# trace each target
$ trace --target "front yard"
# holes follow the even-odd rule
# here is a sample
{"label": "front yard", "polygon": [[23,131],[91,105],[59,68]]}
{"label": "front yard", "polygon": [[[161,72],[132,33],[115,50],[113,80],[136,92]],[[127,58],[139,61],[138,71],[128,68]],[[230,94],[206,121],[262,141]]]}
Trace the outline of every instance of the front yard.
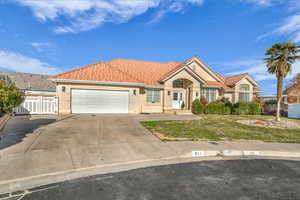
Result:
{"label": "front yard", "polygon": [[[213,141],[228,140],[258,140],[268,142],[300,143],[300,128],[294,129],[296,128],[291,129],[285,128],[281,129],[277,128],[269,128],[246,125],[236,122],[239,120],[245,120],[258,119],[263,121],[265,120],[272,119],[275,117],[259,116],[248,116],[226,115],[204,115],[202,120],[182,121],[158,121],[142,122],[143,125],[163,140],[167,141],[178,140],[209,140]],[[284,119],[285,120],[291,120],[295,123],[300,124],[300,120]]]}

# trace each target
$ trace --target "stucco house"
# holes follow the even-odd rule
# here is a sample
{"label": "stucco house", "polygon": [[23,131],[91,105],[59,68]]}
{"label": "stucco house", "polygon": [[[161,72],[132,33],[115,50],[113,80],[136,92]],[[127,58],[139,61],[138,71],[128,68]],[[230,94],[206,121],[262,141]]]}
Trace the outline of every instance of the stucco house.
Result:
{"label": "stucco house", "polygon": [[124,59],[116,59],[104,62],[100,62],[76,69],[50,77],[50,79],[56,83],[57,96],[59,100],[59,114],[80,113],[152,113],[173,112],[179,110],[190,110],[192,101],[203,96],[210,102],[222,99],[223,98],[234,103],[240,101],[252,101],[253,97],[259,90],[255,88],[259,85],[248,73],[228,77],[215,73],[197,57],[194,57],[181,63],[177,62],[155,62]]}

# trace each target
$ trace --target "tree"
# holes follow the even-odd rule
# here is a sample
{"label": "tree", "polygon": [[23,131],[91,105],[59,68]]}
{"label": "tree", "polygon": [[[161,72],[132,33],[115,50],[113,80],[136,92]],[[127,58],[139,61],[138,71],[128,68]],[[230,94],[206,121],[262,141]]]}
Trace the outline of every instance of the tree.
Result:
{"label": "tree", "polygon": [[11,113],[13,109],[14,108],[21,104],[23,100],[24,93],[18,89],[15,85],[11,84],[8,83],[3,80],[0,80],[0,115]]}
{"label": "tree", "polygon": [[267,71],[272,74],[275,74],[277,79],[277,110],[276,121],[280,121],[280,107],[282,95],[283,81],[286,76],[292,71],[292,65],[296,60],[300,58],[298,54],[300,51],[298,46],[291,42],[286,42],[288,43],[281,43],[275,44],[270,48],[266,50],[265,55],[269,57],[264,59],[267,66]]}

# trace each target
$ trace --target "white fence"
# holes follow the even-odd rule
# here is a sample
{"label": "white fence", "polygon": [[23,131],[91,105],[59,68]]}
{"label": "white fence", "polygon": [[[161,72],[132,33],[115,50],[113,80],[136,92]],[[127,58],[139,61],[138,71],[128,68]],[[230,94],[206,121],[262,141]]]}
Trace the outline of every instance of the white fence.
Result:
{"label": "white fence", "polygon": [[288,118],[300,118],[300,104],[289,104],[288,107]]}
{"label": "white fence", "polygon": [[17,114],[53,114],[57,113],[57,98],[55,97],[34,96],[33,96],[26,96],[24,102],[18,107],[14,109],[14,112]]}

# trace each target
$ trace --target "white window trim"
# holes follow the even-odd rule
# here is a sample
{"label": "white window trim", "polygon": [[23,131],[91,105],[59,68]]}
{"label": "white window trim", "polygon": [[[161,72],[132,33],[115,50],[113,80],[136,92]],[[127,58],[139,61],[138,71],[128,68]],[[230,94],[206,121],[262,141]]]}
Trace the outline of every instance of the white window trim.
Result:
{"label": "white window trim", "polygon": [[[160,104],[161,102],[161,90],[156,88],[147,88],[146,91],[146,103],[151,104]],[[148,101],[148,97],[150,96],[150,91],[151,93],[151,101]],[[158,92],[158,96],[155,95],[155,92]],[[156,98],[157,96],[158,100],[154,98]]]}

